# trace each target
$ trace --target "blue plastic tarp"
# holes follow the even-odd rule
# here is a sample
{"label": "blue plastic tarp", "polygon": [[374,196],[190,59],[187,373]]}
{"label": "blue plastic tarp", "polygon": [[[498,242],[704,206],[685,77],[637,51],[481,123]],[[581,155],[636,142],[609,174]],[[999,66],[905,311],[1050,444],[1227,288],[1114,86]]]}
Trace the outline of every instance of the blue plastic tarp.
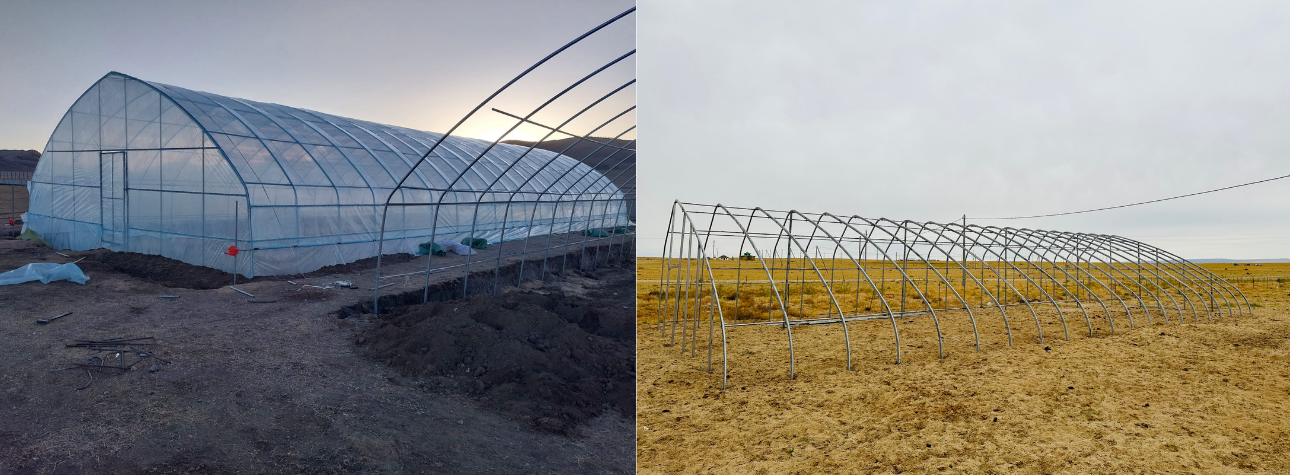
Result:
{"label": "blue plastic tarp", "polygon": [[31,263],[11,271],[0,273],[0,285],[16,284],[34,281],[39,281],[46,284],[53,281],[66,280],[80,284],[85,284],[89,279],[75,263],[58,264],[52,263]]}

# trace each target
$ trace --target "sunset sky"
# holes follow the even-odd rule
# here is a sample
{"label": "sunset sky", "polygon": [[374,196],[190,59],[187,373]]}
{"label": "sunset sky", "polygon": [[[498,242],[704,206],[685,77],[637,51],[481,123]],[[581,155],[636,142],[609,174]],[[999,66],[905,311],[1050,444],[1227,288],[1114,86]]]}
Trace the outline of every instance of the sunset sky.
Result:
{"label": "sunset sky", "polygon": [[[352,118],[443,133],[475,105],[528,66],[578,35],[634,5],[632,1],[386,1],[364,2],[343,1],[125,2],[69,1],[54,2],[2,0],[0,10],[0,148],[41,150],[65,111],[82,92],[111,70],[143,79],[235,97],[299,107]],[[634,47],[634,21],[625,21],[605,31],[602,37],[568,53],[499,99],[510,112],[522,114],[582,75]],[[486,109],[479,118],[463,126],[457,134],[493,140],[514,121]],[[634,62],[625,60],[617,69],[606,71],[602,84],[588,85],[600,94],[634,76]],[[568,115],[587,102],[587,96],[572,95],[566,102],[552,103],[549,116]],[[540,138],[541,130],[527,125],[509,138]]]}

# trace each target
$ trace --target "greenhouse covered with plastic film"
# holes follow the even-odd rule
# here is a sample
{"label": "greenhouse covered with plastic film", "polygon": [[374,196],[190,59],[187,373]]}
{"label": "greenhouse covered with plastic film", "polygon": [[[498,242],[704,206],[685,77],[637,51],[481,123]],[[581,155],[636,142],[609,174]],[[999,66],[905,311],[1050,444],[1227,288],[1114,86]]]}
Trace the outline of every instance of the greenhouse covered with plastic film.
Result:
{"label": "greenhouse covered with plastic film", "polygon": [[[401,178],[417,167],[391,199],[392,204],[442,203],[437,206],[390,206],[385,217],[384,253],[413,253],[428,240],[485,239],[492,243],[541,235],[629,225],[623,194],[608,178],[578,160],[541,149],[498,144],[474,163],[490,142],[379,124],[274,104],[238,99],[141,80],[113,71],[89,88],[60,120],[30,181],[31,207],[25,222],[55,248],[78,250],[100,248],[156,255],[232,272],[246,276],[296,274],[376,256],[385,202]],[[418,162],[439,140],[443,140],[419,167]]]}

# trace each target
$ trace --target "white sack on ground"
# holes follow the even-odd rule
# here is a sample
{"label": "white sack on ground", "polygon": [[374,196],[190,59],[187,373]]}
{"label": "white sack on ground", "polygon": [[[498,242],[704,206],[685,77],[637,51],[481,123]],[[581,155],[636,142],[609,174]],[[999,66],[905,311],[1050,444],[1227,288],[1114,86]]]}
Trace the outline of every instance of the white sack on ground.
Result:
{"label": "white sack on ground", "polygon": [[441,249],[448,250],[460,255],[471,255],[478,254],[472,248],[459,242],[453,241],[450,239],[444,239],[435,242],[440,246]]}
{"label": "white sack on ground", "polygon": [[0,285],[18,284],[38,280],[46,284],[53,281],[66,280],[80,284],[85,284],[89,279],[75,263],[58,264],[50,263],[31,263],[11,271],[0,273]]}

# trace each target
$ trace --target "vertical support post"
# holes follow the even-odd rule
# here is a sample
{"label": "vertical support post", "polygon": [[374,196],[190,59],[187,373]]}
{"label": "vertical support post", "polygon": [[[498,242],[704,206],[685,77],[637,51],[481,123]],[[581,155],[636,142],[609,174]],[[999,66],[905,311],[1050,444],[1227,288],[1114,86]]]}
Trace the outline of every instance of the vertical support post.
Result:
{"label": "vertical support post", "polygon": [[[546,246],[543,253],[543,258],[541,270],[538,278],[545,281],[546,270],[549,259],[549,252],[552,247],[551,243],[556,232],[556,221],[559,211],[560,205],[562,204],[560,196],[553,203],[553,208],[550,220],[550,228],[547,235]],[[562,248],[562,252],[566,252],[567,249]],[[567,229],[566,232],[573,232]]]}
{"label": "vertical support post", "polygon": [[680,266],[686,263],[688,242],[686,237],[688,229],[685,228],[687,214],[682,212],[681,221],[681,234],[678,249],[679,257],[677,261],[677,306],[673,313],[671,332],[671,342],[674,346],[676,338],[676,329],[678,322],[681,317],[681,309],[688,305],[688,291],[684,298],[681,293],[683,287],[688,289],[688,277],[687,273],[687,281],[682,281]]}
{"label": "vertical support post", "polygon": [[1112,291],[1117,297],[1119,294],[1118,283],[1118,279],[1115,279],[1111,274],[1115,266],[1113,250],[1111,249],[1110,240],[1107,241],[1108,247],[1107,262],[1108,266],[1107,275],[1111,283]]}
{"label": "vertical support post", "polygon": [[[690,238],[684,241],[685,250],[682,262],[685,266],[686,276],[684,282],[685,296],[681,306],[678,310],[682,332],[681,339],[681,350],[683,354],[687,346],[689,318],[689,306],[691,291],[693,285],[693,281],[691,277],[691,261],[694,257],[694,242],[697,238],[691,230]],[[690,230],[690,222],[688,213],[683,215],[682,220],[682,224],[685,230]]]}
{"label": "vertical support post", "polygon": [[[830,262],[830,270],[829,281],[827,285],[831,287],[835,285],[836,279],[836,274],[837,262],[836,257],[838,250],[836,246],[840,245],[835,243],[835,248],[832,255]],[[839,312],[840,319],[842,314],[839,307]],[[828,315],[831,315],[832,309],[831,307]],[[819,250],[817,245],[817,254],[818,256]]]}
{"label": "vertical support post", "polygon": [[[715,319],[716,315],[719,311],[718,306],[721,306],[719,291],[714,278],[712,278],[712,303],[709,307],[709,334],[708,357],[708,373],[712,372],[713,344],[715,325]],[[710,264],[707,265],[708,271],[710,277],[714,277]],[[712,229],[712,225],[710,224],[708,230],[710,234]],[[715,218],[715,210],[713,215]]]}
{"label": "vertical support post", "polygon": [[[785,281],[785,293],[784,302],[788,302],[783,306],[783,310],[786,314],[784,318],[788,318],[787,309],[791,307],[791,300],[792,252],[792,248],[791,243],[786,243]],[[792,239],[791,234],[787,238]],[[790,233],[791,231],[791,223],[790,225]]]}
{"label": "vertical support post", "polygon": [[[948,280],[951,274],[951,262],[952,258],[950,254],[952,250],[952,244],[945,254],[945,272],[944,274],[945,278],[942,290],[942,302],[948,302],[949,300],[952,283]],[[966,307],[966,300],[965,300],[964,303]],[[937,239],[939,240],[939,235]]]}
{"label": "vertical support post", "polygon": [[[886,267],[885,269],[886,260],[880,259],[879,261],[881,266],[880,271],[880,288],[879,292],[881,295],[878,300],[885,299],[886,283],[885,277]],[[886,309],[889,317],[891,314],[889,305]],[[870,235],[873,234],[871,230]],[[875,246],[875,250],[877,250],[876,245]]]}
{"label": "vertical support post", "polygon": [[[240,212],[240,201],[235,201],[235,225],[234,242],[233,247],[237,249],[239,236]],[[233,285],[237,285],[238,267],[238,255],[240,252],[235,251],[233,254],[234,259],[233,278]]]}
{"label": "vertical support post", "polygon": [[[1153,273],[1155,277],[1155,286],[1163,292],[1161,293],[1168,293],[1161,284],[1162,283],[1159,271],[1159,253],[1157,248],[1154,252]],[[1179,310],[1180,323],[1184,322],[1181,310]]]}
{"label": "vertical support post", "polygon": [[1075,251],[1075,301],[1078,302],[1082,298],[1084,298],[1084,290],[1079,289],[1085,285],[1079,285],[1085,280],[1080,278],[1080,270],[1085,267],[1080,266],[1080,257],[1085,255],[1080,253],[1080,245],[1076,244]]}
{"label": "vertical support post", "polygon": [[[703,242],[695,242],[698,253],[694,255],[695,265],[695,278],[694,282],[695,294],[694,314],[692,319],[693,327],[690,332],[691,344],[690,342],[691,357],[695,356],[696,349],[698,342],[698,333],[701,316],[701,306],[703,299],[703,280],[701,272],[701,257],[704,251]],[[698,241],[696,232],[693,240]],[[690,225],[693,226],[693,220]]]}
{"label": "vertical support post", "polygon": [[[1006,298],[1003,292],[1003,282],[1002,278],[1004,274],[1001,270],[995,269],[992,273],[992,277],[996,284],[996,291],[995,295],[1001,296],[1000,305],[1006,305]],[[988,246],[983,251],[982,273],[984,271],[985,264],[984,260],[992,250],[988,247],[996,247],[998,240],[992,239],[984,246]],[[999,264],[998,264],[1000,268],[1004,267],[1003,260],[1001,253],[997,252],[994,255],[1000,259]]]}
{"label": "vertical support post", "polygon": [[1209,275],[1209,285],[1210,307],[1211,312],[1216,308],[1214,298],[1214,289],[1213,284],[1214,286],[1213,276],[1212,271]]}
{"label": "vertical support post", "polygon": [[862,274],[863,270],[866,265],[868,244],[865,236],[860,235],[858,243],[860,247],[859,255],[861,256],[857,266],[855,306],[855,314],[860,314],[859,308],[860,304],[860,291]]}
{"label": "vertical support post", "polygon": [[[671,263],[672,249],[676,241],[673,235],[673,227],[675,220],[676,206],[675,202],[669,219],[667,232],[665,235],[663,247],[663,256],[661,260],[661,266],[660,287],[661,293],[658,314],[661,337],[666,336],[666,312],[668,297],[670,289],[671,272],[670,267]],[[521,270],[523,263],[523,257],[521,260]],[[530,219],[530,226],[532,226],[532,219]]]}
{"label": "vertical support post", "polygon": [[901,288],[900,312],[903,317],[906,311],[906,306],[905,302],[906,298],[907,275],[908,239],[908,231],[905,229],[904,238],[902,241],[902,252],[901,271],[902,269]]}
{"label": "vertical support post", "polygon": [[1010,284],[1008,258],[1007,234],[1004,230],[1003,237],[1004,241],[1000,255],[1000,265],[1002,269],[998,288],[1001,295],[1004,295],[1004,290]]}
{"label": "vertical support post", "polygon": [[[775,259],[779,259],[779,244],[775,244],[775,248],[770,248],[770,264],[769,271],[765,271],[770,281],[775,281]],[[776,307],[772,305],[768,305],[766,308],[766,321],[775,320],[775,311],[770,309]],[[748,218],[748,227],[752,227],[752,218]],[[784,289],[784,298],[788,298],[788,289]],[[761,253],[759,249],[759,254]]]}
{"label": "vertical support post", "polygon": [[[1135,243],[1135,249],[1137,264],[1137,281],[1138,291],[1140,296],[1143,294],[1144,290],[1142,283],[1142,272],[1141,249],[1141,243]],[[1141,305],[1146,306],[1145,299],[1139,298]],[[1163,313],[1163,308],[1160,309]]]}

